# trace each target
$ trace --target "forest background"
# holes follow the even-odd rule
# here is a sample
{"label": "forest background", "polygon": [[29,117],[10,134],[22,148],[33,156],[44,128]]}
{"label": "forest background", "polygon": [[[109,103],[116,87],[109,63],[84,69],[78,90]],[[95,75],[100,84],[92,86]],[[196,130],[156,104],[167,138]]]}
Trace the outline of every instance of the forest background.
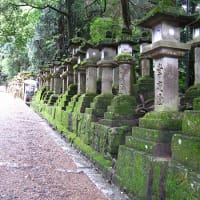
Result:
{"label": "forest background", "polygon": [[[80,36],[92,42],[97,43],[105,37],[107,30],[112,30],[112,36],[116,38],[121,34],[121,29],[125,26],[132,31],[132,36],[136,41],[141,35],[141,29],[135,25],[136,20],[141,18],[159,2],[158,0],[33,0],[1,0],[0,9],[0,76],[7,77],[9,80],[22,71],[29,71],[33,73],[37,73],[38,69],[41,65],[45,65],[50,61],[54,60],[56,56],[68,56],[68,48],[69,42],[73,37]],[[191,55],[186,55],[182,62],[180,69],[180,81],[186,87],[192,84],[193,80],[193,70],[189,66],[192,61]],[[186,13],[190,15],[195,12],[195,8],[200,1],[198,0],[175,0],[174,3],[184,9]],[[189,40],[191,36],[191,31],[184,28],[182,40],[185,41]],[[136,57],[139,56],[139,45],[135,45]],[[140,76],[139,63],[136,62],[137,76]]]}

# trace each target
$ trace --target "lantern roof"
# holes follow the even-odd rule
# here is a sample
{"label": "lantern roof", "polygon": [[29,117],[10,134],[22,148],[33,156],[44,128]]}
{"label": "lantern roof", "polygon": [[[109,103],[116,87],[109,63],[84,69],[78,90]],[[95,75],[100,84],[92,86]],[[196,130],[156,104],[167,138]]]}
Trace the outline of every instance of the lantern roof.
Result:
{"label": "lantern roof", "polygon": [[193,18],[190,17],[192,16],[188,16],[186,12],[180,7],[176,6],[171,0],[161,0],[156,7],[149,12],[147,14],[144,18],[138,21],[138,25],[147,28],[152,28],[163,21],[167,21],[177,26],[183,27],[186,25],[190,24]]}

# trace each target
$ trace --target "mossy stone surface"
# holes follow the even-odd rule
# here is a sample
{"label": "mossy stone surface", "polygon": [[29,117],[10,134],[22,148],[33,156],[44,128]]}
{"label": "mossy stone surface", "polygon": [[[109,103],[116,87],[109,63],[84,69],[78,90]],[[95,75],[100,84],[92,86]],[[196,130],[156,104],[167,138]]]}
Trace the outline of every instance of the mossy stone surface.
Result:
{"label": "mossy stone surface", "polygon": [[107,138],[108,144],[106,145],[108,145],[107,149],[109,153],[113,156],[116,156],[118,153],[119,146],[125,144],[125,140],[126,136],[131,135],[131,128],[127,126],[120,126],[122,127],[117,127],[109,128],[108,131],[108,140]]}
{"label": "mossy stone surface", "polygon": [[66,110],[68,112],[73,112],[75,105],[78,100],[78,99],[80,96],[80,94],[77,94],[73,96],[70,101],[66,107],[65,111]]}
{"label": "mossy stone surface", "polygon": [[153,152],[154,148],[157,144],[156,142],[143,140],[143,139],[132,137],[134,136],[128,136],[127,138],[126,136],[126,141],[125,143],[127,147],[132,148],[136,150],[142,151],[146,153],[148,153],[152,155],[153,155]]}
{"label": "mossy stone surface", "polygon": [[200,111],[195,111],[187,110],[189,111],[185,111],[184,114],[182,126],[182,128],[185,134],[188,135],[199,137],[200,137]]}
{"label": "mossy stone surface", "polygon": [[194,99],[200,97],[200,84],[197,84],[192,86],[186,90],[185,95],[184,104],[188,105],[187,104],[194,106],[193,105],[193,103]]}
{"label": "mossy stone surface", "polygon": [[111,94],[101,94],[97,96],[93,99],[93,101],[90,106],[90,108],[86,108],[86,113],[93,115],[93,119],[103,118],[103,116],[107,109],[107,106],[111,104],[111,100],[113,99],[113,95]]}
{"label": "mossy stone surface", "polygon": [[80,113],[84,113],[86,108],[90,106],[90,104],[93,100],[96,95],[97,94],[92,93],[88,94],[90,93],[86,94],[83,94],[79,97],[77,102],[75,104],[73,112]]}
{"label": "mossy stone surface", "polygon": [[144,76],[146,77],[139,78],[138,82],[137,83],[137,98],[140,103],[141,101],[140,96],[141,94],[144,99],[145,102],[146,100],[154,98],[154,79],[148,76]]}
{"label": "mossy stone surface", "polygon": [[149,156],[142,152],[136,151],[135,150],[122,145],[119,149],[118,159],[116,165],[116,175],[117,183],[121,188],[126,190],[132,197],[131,199],[164,199],[164,185],[167,166],[168,162],[166,161],[158,161]]}
{"label": "mossy stone surface", "polygon": [[176,131],[177,132],[169,131],[165,131],[153,129],[149,129],[138,127],[133,127],[132,130],[132,136],[134,136],[134,137],[143,139],[151,141],[158,142],[170,143],[171,141],[172,135],[178,132]]}
{"label": "mossy stone surface", "polygon": [[111,112],[119,116],[126,117],[126,115],[130,115],[135,114],[136,102],[135,97],[127,95],[117,95],[119,96],[115,96],[112,100],[110,106],[108,108],[108,112]]}
{"label": "mossy stone surface", "polygon": [[155,129],[164,130],[170,130],[174,131],[177,130],[181,130],[182,126],[182,118],[183,114],[178,112],[157,112],[153,111],[148,113],[142,118],[140,118],[139,122],[139,126],[143,128]]}
{"label": "mossy stone surface", "polygon": [[200,195],[200,178],[198,174],[182,166],[178,165],[170,164],[169,168],[167,172],[167,177],[165,185],[166,197],[166,199],[173,200],[183,199],[184,200],[198,200]]}
{"label": "mossy stone surface", "polygon": [[196,110],[200,110],[200,97],[198,98],[194,98],[193,103],[193,109]]}
{"label": "mossy stone surface", "polygon": [[173,136],[172,141],[171,147],[172,149],[172,156],[173,160],[177,163],[180,163],[190,168],[191,169],[198,170],[200,173],[200,138],[194,137],[190,137],[178,134],[177,134]]}

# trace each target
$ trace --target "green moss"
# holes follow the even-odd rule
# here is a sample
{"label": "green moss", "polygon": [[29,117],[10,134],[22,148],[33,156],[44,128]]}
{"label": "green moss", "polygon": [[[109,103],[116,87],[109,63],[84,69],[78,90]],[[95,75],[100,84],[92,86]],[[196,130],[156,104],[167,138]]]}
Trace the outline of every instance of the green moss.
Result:
{"label": "green moss", "polygon": [[122,61],[126,61],[133,62],[133,56],[129,53],[122,53],[120,54],[115,57],[115,61],[119,61],[117,62]]}
{"label": "green moss", "polygon": [[58,106],[56,107],[55,108],[55,120],[59,122],[62,122],[62,108]]}
{"label": "green moss", "polygon": [[127,147],[137,149],[137,150],[145,152],[150,154],[153,155],[153,151],[155,147],[158,144],[155,142],[146,140],[146,141],[136,138],[132,136],[128,136],[127,138],[126,136],[126,145]]}
{"label": "green moss", "polygon": [[134,114],[135,113],[136,103],[135,97],[127,95],[120,95],[116,96],[112,99],[111,104],[108,108],[108,112],[111,112],[117,115],[118,113],[118,116],[122,116],[123,117],[130,114]]}
{"label": "green moss", "polygon": [[86,94],[82,94],[78,99],[78,100],[75,105],[73,112],[78,113],[84,113],[86,108],[90,106],[90,104],[96,95],[97,94],[88,93]]}
{"label": "green moss", "polygon": [[183,114],[178,112],[153,112],[155,111],[147,113],[143,118],[140,118],[139,122],[139,126],[143,128],[155,129],[164,130],[181,130],[182,126],[182,120]]}
{"label": "green moss", "polygon": [[85,39],[81,37],[75,37],[70,40],[70,41],[72,44],[76,44],[81,45],[81,43],[85,42]]}
{"label": "green moss", "polygon": [[187,89],[186,94],[185,93],[186,97],[191,97],[189,96],[195,97],[199,97],[200,95],[200,84],[195,84],[197,85],[194,85]]}
{"label": "green moss", "polygon": [[94,162],[102,169],[100,170],[106,171],[110,166],[111,168],[111,161],[109,160],[104,159],[103,155],[98,153],[95,151],[89,146],[83,143],[83,142],[80,138],[75,136],[75,134],[68,132],[65,134],[68,139],[73,143],[75,147],[79,149],[85,154],[90,157],[93,161]]}
{"label": "green moss", "polygon": [[125,137],[129,135],[130,135],[130,128],[127,126],[121,126],[123,127],[118,127],[110,128],[108,131],[108,145],[107,143],[108,147],[107,146],[108,150],[108,151],[111,155],[116,156],[118,154],[118,150],[119,146],[124,144],[125,142]]}
{"label": "green moss", "polygon": [[184,114],[182,126],[183,131],[188,135],[200,137],[200,131],[199,133],[200,127],[200,111],[193,111],[187,110],[189,111],[185,111]]}
{"label": "green moss", "polygon": [[173,136],[172,143],[171,145],[173,158],[174,160],[187,166],[192,169],[199,170],[200,168],[200,158],[199,160],[200,152],[200,138],[194,137],[189,137],[177,134]]}
{"label": "green moss", "polygon": [[139,102],[141,102],[140,95],[142,95],[145,101],[149,99],[153,99],[154,97],[154,82],[153,78],[152,78],[148,76],[144,77],[143,77],[139,79],[138,78],[137,87],[137,96],[139,100]]}
{"label": "green moss", "polygon": [[165,131],[152,129],[148,129],[139,127],[133,127],[132,130],[132,134],[134,137],[148,140],[158,142],[170,143],[171,141],[172,135],[178,132],[169,131]]}
{"label": "green moss", "polygon": [[200,110],[200,97],[198,98],[194,98],[193,103],[193,109],[196,110]]}
{"label": "green moss", "polygon": [[104,117],[103,116],[107,109],[107,106],[110,105],[111,101],[113,97],[113,95],[111,94],[101,94],[97,96],[96,96],[93,101],[93,104],[92,102],[90,108],[86,108],[86,113],[93,115],[93,118],[96,119],[100,117]]}
{"label": "green moss", "polygon": [[74,64],[76,65],[73,65],[73,69],[75,70],[78,69],[79,65],[78,64]]}
{"label": "green moss", "polygon": [[153,159],[152,157],[148,156],[144,153],[139,152],[132,149],[124,146],[120,146],[119,151],[118,157],[116,165],[116,175],[117,183],[124,189],[134,198],[131,199],[159,199],[162,195],[162,184],[164,184],[164,176],[166,171],[167,163],[166,161],[158,161]]}
{"label": "green moss", "polygon": [[166,195],[166,199],[175,200],[179,199],[190,200],[198,200],[200,195],[200,181],[193,175],[191,174],[193,173],[186,168],[183,168],[185,167],[171,165],[167,173],[167,179],[165,185]]}
{"label": "green moss", "polygon": [[147,12],[147,17],[155,15],[157,13],[172,14],[170,15],[177,16],[183,15],[185,16],[187,15],[182,8],[179,7],[181,6],[176,6],[172,0],[162,0],[160,1],[159,1],[158,5],[148,13]]}

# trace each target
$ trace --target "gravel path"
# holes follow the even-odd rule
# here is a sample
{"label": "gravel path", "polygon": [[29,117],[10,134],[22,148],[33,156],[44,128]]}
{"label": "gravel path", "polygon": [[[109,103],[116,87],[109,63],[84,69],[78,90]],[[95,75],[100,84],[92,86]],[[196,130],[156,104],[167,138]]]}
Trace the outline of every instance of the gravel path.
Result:
{"label": "gravel path", "polygon": [[56,134],[41,117],[36,114],[19,99],[15,99],[8,94],[2,93],[0,91],[0,200],[86,200],[104,200],[108,199],[117,200],[127,199],[117,191],[115,187],[108,184],[104,181],[99,173],[93,168],[91,164],[77,153]]}

